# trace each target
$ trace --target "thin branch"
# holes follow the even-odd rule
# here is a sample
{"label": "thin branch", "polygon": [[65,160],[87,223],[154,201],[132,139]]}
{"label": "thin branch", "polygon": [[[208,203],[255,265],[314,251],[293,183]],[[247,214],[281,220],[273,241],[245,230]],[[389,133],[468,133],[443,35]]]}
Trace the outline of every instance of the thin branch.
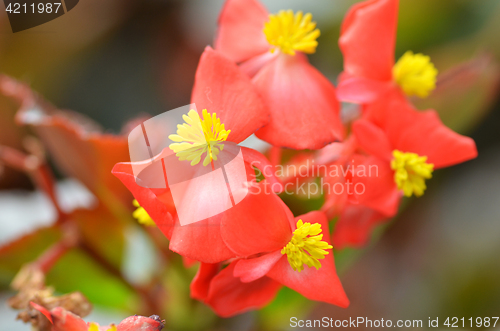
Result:
{"label": "thin branch", "polygon": [[62,210],[57,200],[54,183],[55,183],[54,177],[48,165],[40,158],[34,155],[29,155],[10,147],[6,146],[0,145],[0,162],[10,167],[28,174],[32,179],[35,185],[47,195],[55,207],[58,214],[57,224],[62,223],[66,220],[67,216]]}
{"label": "thin branch", "polygon": [[71,249],[77,246],[79,240],[77,230],[74,226],[67,224],[63,231],[64,234],[61,240],[50,247],[33,263],[35,265],[45,274],[50,271],[57,261],[63,256]]}

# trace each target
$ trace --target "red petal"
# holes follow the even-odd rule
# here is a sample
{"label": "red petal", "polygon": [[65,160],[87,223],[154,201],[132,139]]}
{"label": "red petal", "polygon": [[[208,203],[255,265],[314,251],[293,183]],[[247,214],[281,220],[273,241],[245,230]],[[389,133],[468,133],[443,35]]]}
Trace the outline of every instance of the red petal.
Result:
{"label": "red petal", "polygon": [[189,268],[196,264],[198,261],[186,257],[182,257],[183,265],[185,268]]}
{"label": "red petal", "polygon": [[213,278],[217,275],[221,268],[220,263],[213,264],[205,263],[200,263],[200,266],[196,275],[190,285],[191,297],[199,300],[203,301],[207,298],[210,284]]}
{"label": "red petal", "polygon": [[218,29],[215,41],[215,49],[219,51],[232,60],[236,62],[240,62],[265,52],[269,50],[270,46],[265,37],[263,31],[265,22],[269,21],[269,15],[266,9],[256,0],[228,0],[225,5],[220,15],[218,22]]}
{"label": "red petal", "polygon": [[[390,167],[389,162],[373,156],[365,157],[360,161],[356,160],[355,170],[355,174],[352,179],[353,186],[350,188],[354,193],[359,204],[369,207],[380,212],[388,217],[394,216],[397,212],[402,193],[398,190],[394,180],[394,172]],[[356,157],[361,159],[361,156]]]}
{"label": "red petal", "polygon": [[353,125],[353,131],[359,144],[365,151],[378,157],[383,160],[390,161],[392,158],[392,153],[395,148],[391,145],[385,132],[380,128],[366,120],[361,119],[356,121]]}
{"label": "red petal", "polygon": [[50,322],[51,323],[53,323],[53,320],[51,315],[49,311],[44,307],[37,304],[33,302],[30,302],[30,305],[35,309],[42,313]]}
{"label": "red petal", "polygon": [[[170,249],[186,257],[207,263],[217,263],[236,256],[229,248],[221,235],[221,221],[225,215],[239,209],[246,199],[250,197],[247,185],[254,180],[254,171],[245,159],[243,170],[236,166],[232,166],[222,161],[232,150],[233,146],[226,144],[223,151],[219,155],[218,160],[215,164],[217,168],[220,161],[225,164],[224,170],[226,174],[225,179],[219,169],[220,178],[216,179],[204,176],[181,183],[186,186],[184,197],[181,201],[182,206],[177,205],[178,215],[181,208],[188,214],[191,209],[194,216],[201,215],[193,219],[190,215],[184,215],[194,222],[192,223],[183,221],[174,229],[170,244]],[[232,194],[233,200],[230,199],[229,190]],[[234,201],[235,205],[231,206]],[[200,163],[199,167],[203,167]]]}
{"label": "red petal", "polygon": [[336,249],[341,249],[347,246],[352,247],[360,247],[366,245],[374,227],[387,219],[385,216],[369,208],[359,205],[348,205],[344,210],[335,226],[335,229],[333,233],[333,244]]}
{"label": "red petal", "polygon": [[283,256],[279,250],[277,251],[263,255],[259,257],[251,259],[244,259],[237,261],[235,267],[234,272],[234,276],[240,278],[242,282],[246,283],[254,281],[266,275],[279,259]]}
{"label": "red petal", "polygon": [[271,302],[274,298],[281,287],[279,283],[267,277],[264,277],[249,283],[243,283],[237,278],[233,276],[235,263],[232,263],[213,278],[206,303],[221,317],[229,317],[253,309],[259,309]]}
{"label": "red petal", "polygon": [[[322,301],[343,307],[349,306],[349,302],[336,272],[332,251],[321,261],[322,265],[320,269],[310,268],[306,266],[301,272],[294,271],[288,262],[286,256],[282,257],[271,270],[268,274],[269,277],[300,293],[309,299],[313,300]],[[321,212],[314,211],[296,218],[296,220],[301,219],[305,222],[318,223],[322,224],[323,234],[323,240],[330,243],[330,238],[328,228],[328,223],[325,215]]]}
{"label": "red petal", "polygon": [[368,104],[363,105],[363,118],[370,121],[377,125],[382,126],[385,122],[389,115],[388,114],[389,110],[388,103],[397,102],[402,102],[407,103],[408,101],[407,97],[404,94],[401,89],[397,88],[390,88],[384,94],[379,96],[377,100]]}
{"label": "red petal", "polygon": [[235,257],[235,254],[228,248],[221,235],[221,219],[227,211],[223,213],[198,222],[175,227],[171,239],[169,248],[173,251],[183,256],[203,262],[208,263],[217,263]]}
{"label": "red petal", "polygon": [[170,192],[166,190],[154,190],[138,185],[134,176],[131,163],[117,163],[113,169],[112,172],[130,191],[142,207],[147,211],[149,215],[155,222],[158,227],[164,234],[168,238],[170,238],[173,230],[174,224],[171,214],[175,214],[175,209]]}
{"label": "red petal", "polygon": [[[323,177],[324,183],[323,188],[325,192],[325,201],[321,209],[326,215],[328,219],[332,219],[340,214],[344,208],[347,202],[348,196],[346,190],[346,180],[341,172],[337,173],[332,171],[327,171],[325,176]],[[342,169],[340,164],[336,163],[331,165],[337,169]],[[344,169],[347,167],[343,167]]]}
{"label": "red petal", "polygon": [[117,327],[117,331],[161,331],[164,326],[162,322],[158,316],[144,317],[146,316],[130,316],[121,322]]}
{"label": "red petal", "polygon": [[286,245],[290,239],[292,235],[289,223],[289,214],[287,211],[288,207],[282,202],[280,198],[271,191],[265,183],[260,183],[251,188],[251,192],[238,204],[234,207],[226,211],[222,219],[221,230],[222,236],[229,248],[241,257],[246,257],[255,254],[273,251],[280,249]]}
{"label": "red petal", "polygon": [[[177,216],[174,221],[180,225],[173,228],[171,236],[170,249],[185,257],[208,263],[216,263],[234,257],[234,253],[227,247],[221,236],[220,229],[220,223],[221,219],[228,208],[237,208],[239,204],[248,194],[247,184],[253,182],[255,175],[250,163],[256,159],[244,159],[251,155],[258,154],[257,158],[263,163],[263,156],[249,149],[242,152],[239,147],[233,143],[226,143],[218,158],[214,163],[217,171],[212,171],[212,167],[204,167],[200,162],[198,165],[181,167],[177,164],[167,168],[172,168],[169,175],[179,182],[169,182],[170,191],[176,206]],[[231,207],[231,203],[235,203],[237,207]],[[231,191],[233,199],[229,198]],[[240,159],[236,164],[236,157]],[[165,162],[170,165],[170,160]],[[134,181],[132,186],[137,186]],[[144,207],[148,211],[148,206]]]}
{"label": "red petal", "polygon": [[272,52],[267,52],[260,55],[253,57],[239,65],[240,69],[251,78],[252,78],[267,64],[279,55],[279,52],[270,53]]}
{"label": "red petal", "polygon": [[338,99],[345,102],[360,103],[368,103],[374,101],[392,87],[392,84],[385,81],[380,81],[367,78],[360,76],[353,77],[341,80],[337,88],[337,93]]}
{"label": "red petal", "polygon": [[297,149],[319,149],[332,142],[343,138],[344,130],[339,115],[339,103],[336,97],[335,89],[331,82],[312,66],[309,63],[305,55],[298,53],[294,57],[282,54],[273,60],[257,73],[253,80],[263,98],[269,107],[271,114],[271,122],[255,133],[258,137],[276,146],[287,147]]}
{"label": "red petal", "polygon": [[231,130],[227,140],[237,143],[241,142],[269,121],[269,111],[258,94],[249,77],[240,70],[237,65],[219,53],[208,47],[207,47],[201,57],[195,77],[195,83],[192,94],[191,102],[195,104],[200,114],[203,109],[207,109],[209,113],[215,112],[225,126],[225,130]]}
{"label": "red petal", "polygon": [[80,317],[60,307],[57,307],[51,310],[51,314],[53,319],[53,326],[52,331],[87,331],[88,329],[87,323]]}
{"label": "red petal", "polygon": [[390,140],[395,149],[405,152],[412,152],[422,156],[428,156],[428,163],[433,163],[436,169],[449,166],[463,162],[477,157],[477,150],[474,142],[471,138],[463,136],[446,127],[440,120],[438,115],[433,109],[425,112],[419,112],[413,109],[408,103],[398,102],[391,103],[386,121],[386,130]]}
{"label": "red petal", "polygon": [[341,35],[339,40],[339,44],[344,56],[344,64],[345,72],[352,76],[360,76],[375,80],[386,81],[392,80],[392,69],[394,65],[394,58],[396,34],[398,9],[399,0],[371,0],[354,5],[347,14],[342,26]]}

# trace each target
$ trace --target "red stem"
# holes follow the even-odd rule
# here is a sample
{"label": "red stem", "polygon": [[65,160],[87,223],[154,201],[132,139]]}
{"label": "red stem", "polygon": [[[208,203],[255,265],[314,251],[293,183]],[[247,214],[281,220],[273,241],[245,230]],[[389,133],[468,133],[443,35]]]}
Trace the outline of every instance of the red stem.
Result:
{"label": "red stem", "polygon": [[7,146],[0,146],[0,161],[10,167],[28,174],[32,179],[35,185],[46,194],[52,202],[58,214],[58,218],[57,223],[63,223],[66,219],[66,214],[61,209],[57,200],[54,183],[55,182],[53,174],[47,164],[46,164],[37,157],[33,155],[28,155],[22,152]]}
{"label": "red stem", "polygon": [[65,230],[65,234],[61,240],[50,247],[35,261],[35,265],[37,265],[44,274],[50,271],[59,259],[63,256],[71,249],[77,245],[78,241],[78,237],[76,232],[74,228],[69,228]]}

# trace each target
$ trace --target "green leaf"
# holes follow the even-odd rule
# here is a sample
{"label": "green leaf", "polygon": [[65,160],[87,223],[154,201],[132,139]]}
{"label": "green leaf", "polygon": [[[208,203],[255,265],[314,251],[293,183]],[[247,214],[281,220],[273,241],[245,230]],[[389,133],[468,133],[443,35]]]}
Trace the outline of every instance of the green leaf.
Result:
{"label": "green leaf", "polygon": [[31,233],[23,236],[5,245],[0,248],[0,286],[7,288],[12,280],[23,264],[33,261],[46,249],[54,243],[61,237],[61,233],[57,227],[47,227],[38,229]]}
{"label": "green leaf", "polygon": [[83,252],[76,249],[69,252],[61,258],[47,275],[47,285],[53,285],[57,291],[64,293],[79,291],[83,293],[89,300],[93,304],[131,311],[137,311],[140,300],[131,288],[126,285],[118,278],[110,273],[99,265]]}

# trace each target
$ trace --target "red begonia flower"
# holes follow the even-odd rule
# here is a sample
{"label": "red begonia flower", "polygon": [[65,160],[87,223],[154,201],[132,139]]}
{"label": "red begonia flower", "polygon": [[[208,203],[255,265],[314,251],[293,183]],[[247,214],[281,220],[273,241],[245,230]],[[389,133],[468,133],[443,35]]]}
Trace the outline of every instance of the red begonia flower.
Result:
{"label": "red begonia flower", "polygon": [[[201,57],[196,76],[192,97],[192,103],[196,104],[199,114],[203,108],[215,114],[230,132],[227,139],[233,143],[240,143],[269,120],[268,111],[250,80],[234,63],[210,48],[207,48]],[[208,263],[215,263],[234,257],[234,252],[227,247],[220,234],[220,224],[223,213],[217,214],[194,223],[180,226],[178,222],[179,211],[175,209],[170,188],[160,189],[151,189],[141,186],[140,179],[134,177],[132,170],[133,164],[118,164],[113,171],[127,186],[142,207],[149,213],[151,217],[171,241],[170,249],[188,258]],[[186,181],[189,191],[193,193],[183,201],[191,204],[190,210],[208,210],[219,190],[227,192],[226,184],[221,185],[207,181],[191,181],[189,176]],[[238,147],[237,151],[241,150],[245,166],[246,181],[251,182],[254,178],[253,166],[261,169],[268,181],[275,183],[274,188],[279,191],[281,187],[274,175],[265,170],[271,168],[267,159],[260,153],[248,148]],[[190,172],[196,175],[197,171],[206,171],[206,166],[200,163],[190,166],[188,162],[187,167],[179,170],[185,175]],[[227,143],[218,157],[223,158],[234,149]],[[227,168],[225,173],[229,179],[240,175]],[[163,172],[152,174],[162,180]],[[161,160],[164,152],[155,158]]]}
{"label": "red begonia flower", "polygon": [[[263,236],[268,243],[274,243],[275,249],[266,248],[267,253],[256,254],[246,259],[233,260],[224,270],[221,264],[208,264],[202,263],[191,285],[191,296],[208,304],[218,315],[226,317],[241,313],[248,310],[262,307],[272,300],[282,285],[286,286],[300,293],[311,300],[323,301],[343,307],[347,307],[349,303],[339,279],[336,273],[333,256],[326,256],[324,252],[317,256],[322,261],[314,268],[308,264],[296,269],[291,265],[290,258],[286,249],[292,242],[299,243],[301,231],[304,225],[309,228],[321,229],[319,225],[325,230],[322,237],[306,237],[310,246],[316,240],[324,241],[325,247],[330,241],[327,218],[322,212],[314,211],[294,219],[287,207],[278,200],[269,199],[267,204],[274,204],[274,209],[285,209],[281,215],[275,214],[264,220],[255,219],[253,223],[242,222],[248,225],[243,231],[227,231],[232,233],[227,239],[237,242],[240,248],[246,246],[255,247],[258,240]],[[280,227],[284,227],[287,231],[287,235],[268,234]],[[233,217],[230,211],[224,215],[229,219]],[[246,253],[253,253],[257,251],[250,248]],[[311,258],[310,247],[305,249]],[[252,223],[256,229],[249,230]],[[298,232],[295,223],[300,226]]]}
{"label": "red begonia flower", "polygon": [[[270,122],[256,133],[258,137],[274,145],[298,149],[318,149],[331,142],[343,139],[344,129],[339,118],[339,106],[334,86],[321,73],[311,66],[303,52],[313,53],[316,46],[310,49],[285,43],[287,48],[268,42],[264,28],[268,21],[271,26],[271,17],[265,8],[256,0],[228,0],[220,14],[218,31],[215,43],[215,48],[234,61],[240,63],[243,70],[251,76],[255,85],[269,107],[271,118]],[[275,24],[267,33],[276,35],[276,40],[282,40],[278,37],[280,24]],[[287,15],[294,15],[290,12],[281,12],[273,17],[276,21],[282,19]],[[305,30],[303,36],[319,35],[319,31]],[[309,15],[299,17],[306,19],[310,20]],[[315,44],[315,38],[308,42]],[[315,25],[311,25],[309,29],[314,29]],[[308,22],[301,26],[309,26]]]}
{"label": "red begonia flower", "polygon": [[[357,167],[355,171],[365,170],[364,176],[353,174],[353,182],[363,184],[365,192],[357,196],[359,203],[375,210],[389,217],[396,213],[399,202],[398,195],[422,195],[426,187],[425,180],[431,178],[433,170],[453,165],[475,158],[477,154],[475,143],[471,138],[459,135],[442,124],[437,113],[433,110],[418,113],[407,101],[383,99],[378,106],[385,109],[384,116],[380,116],[374,121],[363,119],[357,120],[353,125],[353,132],[361,148],[371,155],[364,158],[360,163],[365,169]],[[377,170],[376,176],[365,174],[371,165]]]}
{"label": "red begonia flower", "polygon": [[427,56],[410,52],[405,53],[396,64],[395,59],[395,45],[399,0],[369,0],[354,5],[347,14],[342,24],[339,45],[344,57],[344,71],[341,75],[337,92],[340,100],[359,103],[366,103],[371,102],[392,91],[402,96],[407,95],[416,95],[420,97],[426,97],[435,87],[437,71]]}
{"label": "red begonia flower", "polygon": [[[235,262],[234,276],[239,278],[243,283],[249,283],[268,277],[300,293],[311,300],[321,301],[337,305],[343,307],[347,307],[349,303],[336,272],[334,263],[333,254],[323,255],[324,259],[322,259],[318,269],[308,266],[303,266],[303,269],[294,270],[289,261],[290,257],[287,253],[280,249],[276,249],[257,257],[239,260]],[[279,240],[282,248],[287,247],[297,234],[297,230],[296,221],[300,226],[299,219],[305,224],[309,223],[312,225],[319,224],[324,231],[322,232],[323,236],[321,240],[330,244],[330,237],[328,231],[328,223],[325,214],[318,211],[314,211],[304,215],[294,218],[287,210],[286,219],[267,219],[270,223],[287,225],[288,234],[288,238]],[[239,239],[242,246],[258,239],[253,234],[245,238],[244,233],[237,237],[232,239]],[[283,208],[287,209],[287,207],[283,205]]]}

